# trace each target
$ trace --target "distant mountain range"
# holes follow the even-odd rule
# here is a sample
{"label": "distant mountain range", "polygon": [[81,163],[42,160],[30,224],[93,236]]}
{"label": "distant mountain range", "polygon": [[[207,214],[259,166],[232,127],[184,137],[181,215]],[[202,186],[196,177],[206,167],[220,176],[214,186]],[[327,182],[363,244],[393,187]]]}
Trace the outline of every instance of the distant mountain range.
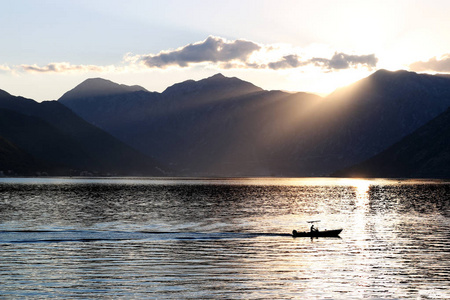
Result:
{"label": "distant mountain range", "polygon": [[[62,97],[58,100],[89,122],[110,133],[124,142],[170,166],[177,176],[259,176],[299,174],[297,166],[292,163],[292,155],[286,157],[279,149],[281,145],[295,146],[289,136],[296,112],[301,112],[301,107],[322,100],[318,96],[304,93],[292,94],[275,91],[265,91],[248,82],[235,78],[229,78],[219,74],[199,81],[189,80],[167,88],[163,93],[153,93],[141,91],[115,95],[73,98]],[[86,95],[84,83],[69,92],[73,94]],[[95,83],[102,86],[106,81],[98,79],[89,79],[91,87]]]}
{"label": "distant mountain range", "polygon": [[[108,92],[111,83],[101,79],[88,79],[58,100],[87,121],[103,129],[124,142],[170,166],[176,175],[183,176],[324,176],[353,165],[379,153],[445,111],[450,105],[450,78],[418,74],[404,71],[392,72],[381,70],[350,86],[340,89],[325,98],[305,93],[292,94],[279,91],[266,91],[238,78],[227,78],[220,74],[198,81],[189,80],[169,87],[162,93],[152,93],[136,87],[134,92],[126,92],[129,87],[116,85]],[[106,92],[100,95],[88,92],[93,86]]]}
{"label": "distant mountain range", "polygon": [[142,174],[153,176],[169,175],[174,176],[324,176],[413,177],[450,177],[450,172],[440,166],[449,164],[448,134],[440,133],[449,126],[450,78],[445,76],[417,74],[412,72],[379,70],[368,77],[341,89],[324,98],[311,94],[264,90],[246,81],[217,74],[199,81],[188,80],[169,87],[162,93],[150,92],[142,87],[121,85],[101,78],[88,79],[63,95],[59,100],[39,103],[0,91],[0,169],[7,169],[66,173],[70,170],[127,175]]}

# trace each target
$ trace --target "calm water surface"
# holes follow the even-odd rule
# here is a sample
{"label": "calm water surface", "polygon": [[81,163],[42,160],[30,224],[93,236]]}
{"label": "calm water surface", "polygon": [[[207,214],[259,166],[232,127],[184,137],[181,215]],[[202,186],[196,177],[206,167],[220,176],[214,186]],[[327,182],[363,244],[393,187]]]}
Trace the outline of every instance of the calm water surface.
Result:
{"label": "calm water surface", "polygon": [[[407,181],[332,179],[236,179],[232,180],[68,179],[2,179],[0,183],[0,299],[46,298],[239,299],[450,299],[450,183],[439,181]],[[319,229],[344,228],[340,238],[292,238],[289,234],[293,229],[304,230],[308,228],[307,220],[320,220]]]}

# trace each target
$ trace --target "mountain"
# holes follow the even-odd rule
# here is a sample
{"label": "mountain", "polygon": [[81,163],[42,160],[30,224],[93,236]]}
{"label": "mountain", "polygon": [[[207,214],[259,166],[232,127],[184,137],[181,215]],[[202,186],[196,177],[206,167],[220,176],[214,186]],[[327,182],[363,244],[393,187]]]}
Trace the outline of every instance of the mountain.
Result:
{"label": "mountain", "polygon": [[[128,87],[100,79],[88,79],[63,95],[58,101],[68,107],[80,116],[89,122],[107,130],[114,128],[120,132],[121,128],[115,125],[124,121],[134,123],[136,119],[143,119],[169,111],[176,111],[181,109],[185,106],[197,106],[206,101],[218,100],[250,93],[262,91],[261,89],[248,82],[243,81],[236,78],[227,78],[221,74],[217,74],[212,77],[197,81],[189,80],[179,83],[167,88],[163,93],[149,92],[143,88],[135,87]],[[87,89],[86,85],[90,86],[95,85],[97,89]]]}
{"label": "mountain", "polygon": [[[10,110],[4,109],[0,109],[0,135],[12,143],[20,150],[30,154],[33,158],[47,162],[40,171],[49,171],[59,173],[70,168],[67,163],[77,166],[81,170],[88,170],[90,164],[94,163],[87,154],[83,152],[81,147],[66,135],[63,134],[57,129],[41,119],[36,117],[23,114]],[[18,167],[11,166],[7,169],[12,169],[16,171]],[[6,169],[4,165],[0,168]]]}
{"label": "mountain", "polygon": [[59,100],[89,122],[98,126],[121,140],[171,166],[177,176],[251,176],[293,174],[297,172],[297,166],[290,161],[291,157],[282,156],[275,150],[280,139],[289,140],[286,135],[295,119],[295,113],[301,107],[310,105],[321,100],[318,96],[305,93],[291,94],[278,91],[266,91],[249,83],[236,78],[230,78],[218,74],[199,81],[189,80],[169,87],[162,93],[131,93],[109,97],[93,97],[89,103],[81,99],[69,103],[63,99]]}
{"label": "mountain", "polygon": [[339,89],[325,98],[306,93],[287,93],[279,91],[267,91],[237,78],[229,78],[220,74],[198,81],[189,80],[169,87],[162,93],[151,93],[142,90],[120,94],[58,100],[83,118],[144,153],[170,165],[176,176],[323,176],[365,160],[382,151],[445,111],[450,105],[450,78],[403,71],[394,72],[381,70],[347,87]]}
{"label": "mountain", "polygon": [[[0,91],[0,136],[37,161],[44,171],[57,175],[79,174],[82,170],[97,174],[138,175],[149,175],[158,176],[163,175],[160,165],[145,155],[124,144],[98,128],[86,122],[64,106],[56,101],[49,101],[38,103],[30,99],[13,96],[4,91]],[[0,169],[4,167],[0,165]]]}
{"label": "mountain", "polygon": [[380,70],[369,76],[347,87],[339,89],[327,97],[324,102],[325,104],[319,116],[322,120],[316,129],[317,133],[314,152],[322,155],[323,159],[321,163],[329,167],[328,171],[337,170],[353,165],[377,154],[417,129],[446,110],[450,105],[450,78],[403,71],[392,72],[384,70]]}
{"label": "mountain", "polygon": [[63,103],[65,101],[69,101],[72,99],[77,99],[89,97],[107,96],[118,95],[132,92],[143,91],[148,91],[139,85],[129,86],[121,84],[117,84],[109,80],[104,79],[100,78],[91,78],[86,80],[80,84],[75,88],[65,93],[60,99]]}
{"label": "mountain", "polygon": [[450,109],[447,109],[445,112],[382,152],[367,160],[350,168],[334,173],[335,176],[355,177],[402,178],[450,178]]}
{"label": "mountain", "polygon": [[183,98],[183,101],[191,100],[189,101],[213,100],[217,100],[229,98],[257,92],[262,92],[262,89],[248,82],[239,79],[235,77],[230,78],[226,77],[220,73],[210,77],[199,81],[189,80],[174,85],[168,88],[162,93],[165,98],[174,99],[178,99]]}

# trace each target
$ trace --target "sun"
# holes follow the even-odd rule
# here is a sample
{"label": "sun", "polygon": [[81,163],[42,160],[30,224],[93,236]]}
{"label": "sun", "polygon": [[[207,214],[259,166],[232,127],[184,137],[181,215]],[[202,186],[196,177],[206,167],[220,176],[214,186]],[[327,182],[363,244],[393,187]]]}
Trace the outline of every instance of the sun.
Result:
{"label": "sun", "polygon": [[317,94],[318,95],[324,97],[330,94],[339,88],[347,86],[370,75],[375,71],[364,67],[341,70],[330,72],[324,72],[322,69],[312,68],[304,72],[300,72],[297,70],[289,70],[286,74],[286,80],[288,84],[286,89],[292,91],[305,91]]}

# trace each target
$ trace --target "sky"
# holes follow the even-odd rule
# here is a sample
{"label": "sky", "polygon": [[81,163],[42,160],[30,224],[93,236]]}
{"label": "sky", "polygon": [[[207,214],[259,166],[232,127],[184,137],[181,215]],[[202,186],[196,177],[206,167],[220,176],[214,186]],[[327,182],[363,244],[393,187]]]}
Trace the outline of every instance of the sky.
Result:
{"label": "sky", "polygon": [[38,100],[55,100],[87,78],[100,77],[122,84],[142,86],[150,91],[162,92],[168,86],[189,79],[199,80],[218,73],[248,81],[267,90],[302,91],[325,95],[342,86],[350,84],[369,75],[379,69],[408,70],[423,73],[450,73],[450,0],[363,1],[311,0],[242,0],[212,1],[190,0],[177,1],[173,0],[156,1],[146,0],[64,0],[16,1],[0,0],[0,35],[2,39],[0,50],[0,88],[12,94]]}

